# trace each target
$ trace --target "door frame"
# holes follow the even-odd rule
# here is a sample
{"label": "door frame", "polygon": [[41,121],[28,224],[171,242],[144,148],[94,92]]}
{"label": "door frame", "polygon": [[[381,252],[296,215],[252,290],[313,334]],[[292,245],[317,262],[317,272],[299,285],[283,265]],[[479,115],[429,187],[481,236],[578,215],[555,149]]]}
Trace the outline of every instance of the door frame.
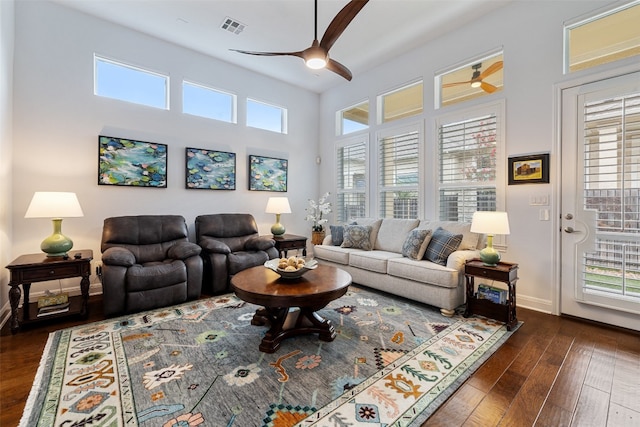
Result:
{"label": "door frame", "polygon": [[562,92],[567,89],[617,77],[636,72],[640,72],[640,64],[633,64],[586,75],[579,76],[553,85],[553,149],[556,158],[553,169],[554,174],[557,178],[552,186],[552,200],[554,201],[552,210],[552,229],[556,231],[553,234],[553,269],[552,297],[551,306],[553,315],[561,315],[561,309],[560,305],[562,293],[561,278],[561,262],[560,258],[562,253],[561,240],[561,223],[560,212],[562,193],[562,161],[561,157],[562,151],[562,128],[563,124],[562,115],[563,111],[562,100]]}

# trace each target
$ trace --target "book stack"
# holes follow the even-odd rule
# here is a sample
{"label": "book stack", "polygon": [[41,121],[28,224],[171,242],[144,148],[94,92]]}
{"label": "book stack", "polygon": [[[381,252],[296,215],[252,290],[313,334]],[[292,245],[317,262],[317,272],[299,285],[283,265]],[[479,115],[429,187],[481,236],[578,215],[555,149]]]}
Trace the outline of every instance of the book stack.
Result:
{"label": "book stack", "polygon": [[68,312],[70,304],[67,302],[65,303],[45,306],[39,308],[37,316],[40,317]]}
{"label": "book stack", "polygon": [[491,301],[497,304],[506,304],[508,300],[508,291],[506,290],[494,287],[484,284],[478,285],[477,298],[480,299],[486,299]]}

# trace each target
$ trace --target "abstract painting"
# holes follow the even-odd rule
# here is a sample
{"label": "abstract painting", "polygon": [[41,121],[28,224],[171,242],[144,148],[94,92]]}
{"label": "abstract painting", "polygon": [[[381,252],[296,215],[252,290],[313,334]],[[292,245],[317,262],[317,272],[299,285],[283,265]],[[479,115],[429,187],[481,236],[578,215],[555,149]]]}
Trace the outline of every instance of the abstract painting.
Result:
{"label": "abstract painting", "polygon": [[273,158],[254,155],[249,155],[249,190],[259,191],[287,192],[287,187],[288,160],[284,159]]}
{"label": "abstract painting", "polygon": [[106,136],[99,136],[99,160],[98,185],[107,185],[164,188],[167,188],[167,145]]}
{"label": "abstract painting", "polygon": [[236,153],[194,148],[186,148],[186,189],[236,190]]}

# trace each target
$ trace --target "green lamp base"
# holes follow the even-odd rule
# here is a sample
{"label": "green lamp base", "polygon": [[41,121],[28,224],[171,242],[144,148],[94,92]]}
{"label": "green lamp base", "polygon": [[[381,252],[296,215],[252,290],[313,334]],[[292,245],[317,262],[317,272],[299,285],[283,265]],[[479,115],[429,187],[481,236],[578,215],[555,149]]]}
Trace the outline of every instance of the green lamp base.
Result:
{"label": "green lamp base", "polygon": [[280,236],[284,234],[285,232],[285,228],[280,222],[280,214],[276,214],[276,222],[271,228],[271,233],[275,236]]}
{"label": "green lamp base", "polygon": [[61,233],[61,227],[62,219],[56,219],[58,218],[52,220],[54,229],[52,235],[43,240],[40,246],[41,250],[46,253],[48,257],[58,257],[67,255],[67,252],[72,249],[73,245],[72,240]]}
{"label": "green lamp base", "polygon": [[480,258],[483,262],[484,265],[489,266],[496,267],[499,262],[501,257],[499,252],[492,247],[487,246],[480,251]]}

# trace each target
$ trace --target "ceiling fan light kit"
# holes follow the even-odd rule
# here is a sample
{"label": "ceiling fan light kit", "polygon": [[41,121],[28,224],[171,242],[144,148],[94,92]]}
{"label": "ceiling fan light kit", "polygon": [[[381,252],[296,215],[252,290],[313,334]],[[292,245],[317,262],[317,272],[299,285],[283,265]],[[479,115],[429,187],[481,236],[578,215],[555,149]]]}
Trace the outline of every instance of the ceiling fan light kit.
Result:
{"label": "ceiling fan light kit", "polygon": [[499,88],[482,80],[503,68],[503,61],[497,61],[481,72],[482,63],[479,63],[472,66],[473,71],[471,79],[468,81],[448,83],[441,86],[444,88],[469,84],[473,88],[479,88],[488,93],[493,93]]}
{"label": "ceiling fan light kit", "polygon": [[302,58],[307,66],[312,69],[320,69],[325,68],[341,76],[349,81],[352,79],[352,74],[347,67],[336,61],[329,58],[329,50],[350,23],[365,5],[370,0],[351,0],[333,19],[327,28],[320,42],[317,37],[317,8],[318,0],[315,0],[314,29],[314,39],[312,45],[308,48],[302,51],[292,52],[260,52],[230,49],[234,51],[245,54],[261,56],[294,56]]}

